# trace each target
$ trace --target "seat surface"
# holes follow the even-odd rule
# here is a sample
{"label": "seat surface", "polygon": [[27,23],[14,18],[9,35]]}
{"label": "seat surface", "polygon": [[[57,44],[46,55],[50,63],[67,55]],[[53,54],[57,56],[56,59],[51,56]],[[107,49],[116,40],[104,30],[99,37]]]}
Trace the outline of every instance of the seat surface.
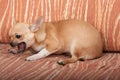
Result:
{"label": "seat surface", "polygon": [[5,44],[0,44],[0,80],[16,80],[20,79],[21,80],[120,80],[120,53],[105,53],[104,56],[98,59],[87,61],[78,61],[75,63],[69,64],[65,66],[61,66],[56,63],[56,61],[63,59],[66,59],[70,57],[63,55],[52,55],[47,57],[43,59],[41,59],[34,61],[25,61],[25,58],[28,56],[33,55],[29,53],[28,52],[14,55],[15,54],[8,53],[9,45]]}

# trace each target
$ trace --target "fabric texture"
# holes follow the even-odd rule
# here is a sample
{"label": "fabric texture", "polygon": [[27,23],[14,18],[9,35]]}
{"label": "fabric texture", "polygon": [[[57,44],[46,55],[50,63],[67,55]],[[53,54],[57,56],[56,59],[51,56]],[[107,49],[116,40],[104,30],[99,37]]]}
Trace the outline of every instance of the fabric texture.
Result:
{"label": "fabric texture", "polygon": [[105,44],[105,49],[103,50],[112,51],[120,51],[120,7],[119,9],[120,4],[120,0],[0,0],[0,42],[9,42],[9,40],[8,33],[11,27],[12,27],[13,19],[17,20],[21,22],[30,23],[34,22],[35,20],[41,16],[43,16],[45,22],[55,21],[69,19],[78,19],[86,21],[90,23],[96,27],[101,33],[103,37]]}
{"label": "fabric texture", "polygon": [[0,80],[120,80],[120,54],[118,53],[109,53],[105,54],[100,58],[92,60],[86,61],[78,61],[75,63],[68,64],[64,66],[61,66],[56,63],[59,60],[67,59],[70,57],[63,55],[52,55],[45,58],[34,61],[25,61],[25,58],[31,55],[30,53],[26,52],[19,54],[14,55],[9,53],[8,52],[9,46],[5,44],[0,44]]}

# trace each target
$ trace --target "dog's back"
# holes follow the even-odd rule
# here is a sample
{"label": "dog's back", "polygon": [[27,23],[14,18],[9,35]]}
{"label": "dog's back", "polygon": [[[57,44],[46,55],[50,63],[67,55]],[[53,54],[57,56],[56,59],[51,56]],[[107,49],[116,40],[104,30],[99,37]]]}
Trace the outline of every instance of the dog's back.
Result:
{"label": "dog's back", "polygon": [[73,55],[77,55],[78,58],[91,59],[96,58],[101,56],[103,47],[103,44],[100,33],[91,25],[83,21],[75,20],[63,20],[65,21],[60,21],[51,23],[47,23],[47,25],[50,25],[54,27],[54,31],[56,32],[52,32],[56,34],[59,41],[59,46],[62,46],[60,51],[62,50],[64,52],[70,52],[72,56]]}

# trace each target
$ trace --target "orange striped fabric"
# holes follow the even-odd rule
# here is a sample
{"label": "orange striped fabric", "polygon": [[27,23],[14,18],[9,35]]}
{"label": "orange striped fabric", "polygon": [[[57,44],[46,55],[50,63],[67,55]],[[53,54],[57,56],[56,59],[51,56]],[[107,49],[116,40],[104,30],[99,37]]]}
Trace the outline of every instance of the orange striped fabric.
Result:
{"label": "orange striped fabric", "polygon": [[108,53],[101,57],[97,59],[85,61],[77,61],[77,62],[65,65],[64,67],[57,64],[56,62],[60,60],[64,60],[69,58],[69,56],[61,55],[51,55],[45,58],[34,61],[25,61],[25,58],[31,55],[30,52],[24,52],[23,54],[19,54],[15,55],[8,53],[9,45],[3,44],[1,44],[0,49],[0,80],[120,80],[120,54],[116,53]]}
{"label": "orange striped fabric", "polygon": [[31,23],[36,20],[39,16],[43,16],[44,20],[47,21],[55,21],[67,19],[79,19],[87,21],[93,25],[101,32],[103,37],[104,37],[105,43],[105,50],[114,51],[119,51],[120,49],[120,7],[120,0],[0,0],[0,42],[7,42],[9,41],[8,36],[9,29],[12,27],[12,23],[14,18],[20,22]]}

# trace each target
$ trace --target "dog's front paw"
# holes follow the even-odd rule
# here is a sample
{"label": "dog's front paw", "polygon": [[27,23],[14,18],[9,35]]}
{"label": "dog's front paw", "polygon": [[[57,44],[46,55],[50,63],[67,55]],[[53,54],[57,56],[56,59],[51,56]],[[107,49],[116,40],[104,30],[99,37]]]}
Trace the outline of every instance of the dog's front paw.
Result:
{"label": "dog's front paw", "polygon": [[25,59],[27,61],[32,61],[37,59],[33,56],[30,56]]}
{"label": "dog's front paw", "polygon": [[17,50],[15,49],[8,49],[9,52],[15,54],[17,53]]}

